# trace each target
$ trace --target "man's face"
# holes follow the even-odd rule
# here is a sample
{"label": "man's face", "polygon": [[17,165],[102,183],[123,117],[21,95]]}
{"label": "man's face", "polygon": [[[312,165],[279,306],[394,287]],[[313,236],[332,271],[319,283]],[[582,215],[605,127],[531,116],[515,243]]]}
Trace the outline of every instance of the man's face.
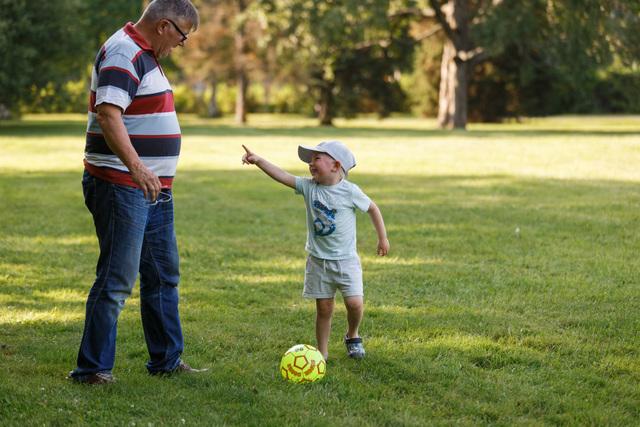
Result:
{"label": "man's face", "polygon": [[158,22],[158,27],[159,38],[154,50],[157,57],[162,58],[168,56],[175,47],[179,46],[183,46],[187,39],[192,26],[187,22],[183,20],[174,21],[169,19],[163,19]]}

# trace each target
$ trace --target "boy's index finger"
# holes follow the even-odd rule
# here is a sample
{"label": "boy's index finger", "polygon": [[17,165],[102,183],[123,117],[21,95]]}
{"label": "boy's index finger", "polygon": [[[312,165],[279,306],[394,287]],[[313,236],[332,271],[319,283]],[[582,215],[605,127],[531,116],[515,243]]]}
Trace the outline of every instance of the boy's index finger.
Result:
{"label": "boy's index finger", "polygon": [[243,143],[242,146],[246,152],[248,154],[252,154],[252,153]]}

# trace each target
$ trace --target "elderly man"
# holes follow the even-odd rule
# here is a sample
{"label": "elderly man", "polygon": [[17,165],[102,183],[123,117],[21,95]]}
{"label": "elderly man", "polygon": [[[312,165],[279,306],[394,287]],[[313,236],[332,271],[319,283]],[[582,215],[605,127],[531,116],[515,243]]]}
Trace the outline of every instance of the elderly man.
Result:
{"label": "elderly man", "polygon": [[170,54],[175,47],[184,45],[190,32],[197,29],[199,22],[198,12],[189,0],[155,0],[150,3],[137,23],[129,23],[110,37],[98,52],[93,69],[85,152],[83,184],[85,203],[93,217],[100,250],[95,279],[87,300],[85,324],[76,367],[69,375],[74,381],[90,384],[103,384],[113,382],[112,370],[115,360],[117,320],[139,272],[142,323],[150,359],[146,365],[149,374],[198,372],[181,360],[184,345],[178,309],[179,262],[174,227],[172,187],[181,143],[181,136],[170,85],[157,60]]}

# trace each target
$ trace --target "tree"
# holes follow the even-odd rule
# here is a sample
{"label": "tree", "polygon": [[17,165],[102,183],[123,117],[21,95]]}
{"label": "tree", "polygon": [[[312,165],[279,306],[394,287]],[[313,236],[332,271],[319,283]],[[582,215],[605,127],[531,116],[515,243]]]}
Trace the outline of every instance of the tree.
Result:
{"label": "tree", "polygon": [[249,56],[253,53],[250,44],[249,35],[250,17],[246,12],[252,0],[235,0],[236,12],[236,18],[234,24],[234,65],[236,77],[236,100],[235,113],[236,123],[243,124],[247,122],[247,92],[249,84]]}
{"label": "tree", "polygon": [[129,21],[136,22],[149,0],[139,0],[135,1],[127,0],[111,0],[107,1],[99,0],[83,0],[81,11],[87,22],[87,26],[84,32],[86,39],[91,45],[91,50],[97,50],[106,40],[110,36],[118,29],[122,27]]}
{"label": "tree", "polygon": [[235,10],[231,2],[205,1],[198,2],[197,6],[200,14],[201,24],[198,30],[189,39],[189,45],[187,49],[183,49],[178,52],[179,61],[186,76],[186,80],[193,86],[212,89],[207,110],[209,117],[217,117],[221,115],[217,100],[217,88],[219,81],[232,81],[234,74],[234,40],[232,24],[235,14]]}
{"label": "tree", "polygon": [[408,9],[402,12],[412,14],[422,20],[433,20],[438,27],[429,34],[435,34],[437,30],[441,30],[444,35],[444,46],[441,63],[438,117],[438,124],[444,128],[454,128],[465,129],[467,121],[468,89],[470,76],[472,68],[489,57],[485,48],[477,44],[473,37],[474,30],[484,24],[490,19],[492,12],[502,4],[502,0],[496,0],[492,2],[481,0],[428,0],[428,8],[421,9],[417,8]]}
{"label": "tree", "polygon": [[90,46],[85,43],[84,37],[85,21],[82,14],[82,0],[64,0],[41,2],[36,2],[25,0],[0,0],[0,84],[0,102],[7,110],[17,113],[21,102],[28,102],[38,96],[40,90],[50,85],[54,91],[60,90],[64,82],[80,76],[84,70]]}
{"label": "tree", "polygon": [[[564,111],[588,111],[597,73],[612,64],[616,58],[629,64],[639,58],[637,29],[640,19],[639,0],[624,1],[620,0],[428,0],[422,9],[415,7],[402,11],[436,26],[431,35],[440,30],[445,40],[441,64],[438,121],[442,128],[466,128],[468,112],[470,84],[474,86],[474,102],[486,109],[486,102],[494,102],[497,92],[478,86],[478,77],[501,93],[503,97],[514,96],[513,104],[530,111],[526,104],[545,103],[547,111],[556,113]],[[549,109],[549,100],[559,108]],[[481,93],[488,93],[489,97],[481,98]]]}
{"label": "tree", "polygon": [[395,3],[391,0],[341,0],[329,2],[318,0],[261,0],[262,7],[268,11],[269,23],[268,27],[277,39],[279,52],[290,52],[282,55],[292,60],[298,76],[307,86],[317,101],[316,110],[321,125],[330,125],[337,113],[352,114],[363,106],[363,101],[368,100],[380,103],[379,114],[388,114],[384,106],[401,95],[395,71],[410,64],[412,46],[409,36],[409,20],[389,21],[388,16]]}
{"label": "tree", "polygon": [[140,12],[140,3],[127,0],[112,0],[108,2],[93,0],[55,0],[40,2],[25,0],[0,0],[0,94],[0,104],[4,104],[5,109],[18,113],[20,106],[40,100],[40,104],[50,104],[54,108],[59,108],[57,100],[63,99],[67,83],[87,76],[88,64],[92,63],[96,50],[106,37],[129,20],[136,18]]}
{"label": "tree", "polygon": [[256,15],[254,0],[201,0],[196,2],[201,18],[202,25],[189,41],[189,48],[180,53],[184,70],[192,84],[204,83],[210,86],[213,92],[209,106],[209,113],[213,116],[218,114],[216,99],[216,88],[219,81],[234,81],[236,85],[235,117],[237,123],[244,124],[247,120],[247,92],[252,74],[261,67],[258,44],[263,29]]}

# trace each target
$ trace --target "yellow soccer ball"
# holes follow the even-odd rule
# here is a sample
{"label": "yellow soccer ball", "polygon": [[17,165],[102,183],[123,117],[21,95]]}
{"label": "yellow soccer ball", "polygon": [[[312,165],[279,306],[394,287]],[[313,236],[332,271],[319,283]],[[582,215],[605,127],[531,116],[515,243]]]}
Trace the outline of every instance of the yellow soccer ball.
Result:
{"label": "yellow soccer ball", "polygon": [[318,381],[323,378],[326,372],[326,363],[321,353],[315,347],[304,344],[298,344],[286,351],[281,360],[280,367],[280,371],[284,379],[296,383],[305,383]]}

